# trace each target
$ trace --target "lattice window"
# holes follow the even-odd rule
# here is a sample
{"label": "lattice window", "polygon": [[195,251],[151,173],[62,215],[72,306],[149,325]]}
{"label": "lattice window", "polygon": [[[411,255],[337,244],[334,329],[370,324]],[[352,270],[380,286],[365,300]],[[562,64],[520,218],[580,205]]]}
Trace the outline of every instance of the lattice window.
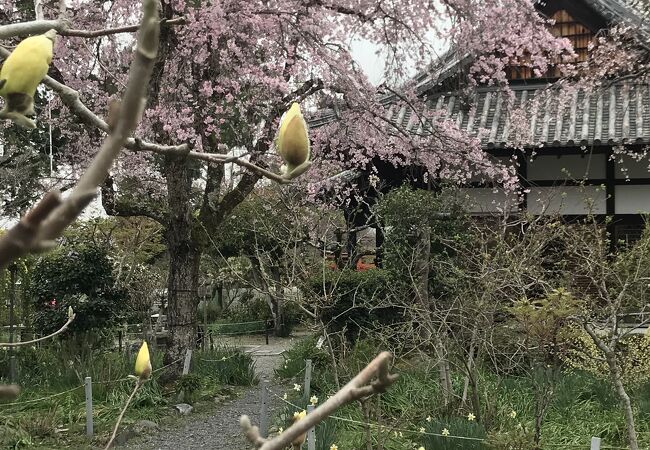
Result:
{"label": "lattice window", "polygon": [[[578,57],[576,61],[583,62],[587,60],[589,43],[594,39],[595,35],[592,31],[577,21],[565,10],[559,10],[550,17],[556,22],[551,28],[551,32],[556,36],[561,36],[570,40]],[[514,80],[519,80],[536,78],[531,68],[523,66],[518,66],[509,68],[509,79]],[[542,78],[556,78],[560,76],[558,68],[551,68]]]}

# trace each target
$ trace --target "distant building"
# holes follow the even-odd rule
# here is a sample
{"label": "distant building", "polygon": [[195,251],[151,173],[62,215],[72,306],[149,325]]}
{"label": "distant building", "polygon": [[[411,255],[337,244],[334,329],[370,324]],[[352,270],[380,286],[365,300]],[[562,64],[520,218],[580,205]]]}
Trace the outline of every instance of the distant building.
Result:
{"label": "distant building", "polygon": [[[481,139],[483,149],[493,157],[507,163],[515,163],[520,181],[527,191],[523,196],[510,195],[492,185],[477,181],[463,188],[471,213],[478,215],[516,213],[525,210],[534,214],[559,214],[570,220],[579,219],[593,213],[598,219],[613,217],[610,230],[617,239],[636,239],[643,226],[642,214],[650,212],[650,175],[647,158],[637,159],[615,155],[616,147],[621,145],[641,153],[650,142],[650,86],[646,81],[630,78],[592,94],[579,91],[561,105],[553,97],[526,111],[532,138],[522,150],[508,147],[510,129],[502,95],[496,87],[480,87],[475,90],[471,108],[466,107],[461,96],[453,90],[455,70],[464,63],[462,55],[450,51],[431,69],[415,77],[419,93],[430,107],[443,111],[446,118],[456,122],[459,128]],[[586,60],[589,45],[598,32],[618,24],[631,24],[644,39],[650,35],[650,30],[637,13],[617,0],[546,0],[537,4],[539,12],[555,20],[554,33],[570,39],[581,61]],[[509,75],[510,85],[515,94],[515,107],[525,105],[560,76],[555,68],[537,78],[528,67],[511,67]],[[421,126],[408,107],[389,106],[388,118],[399,127],[414,133]],[[313,122],[315,126],[335,119],[335,113],[324,114]],[[384,102],[390,106],[391,97],[385,97]]]}

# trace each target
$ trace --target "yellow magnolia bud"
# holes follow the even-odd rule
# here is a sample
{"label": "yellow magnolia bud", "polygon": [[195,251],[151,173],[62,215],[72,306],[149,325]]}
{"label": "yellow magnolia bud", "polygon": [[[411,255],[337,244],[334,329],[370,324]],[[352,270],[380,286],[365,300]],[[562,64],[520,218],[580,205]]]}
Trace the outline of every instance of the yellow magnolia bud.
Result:
{"label": "yellow magnolia bud", "polygon": [[36,128],[34,121],[25,116],[34,115],[34,96],[38,85],[47,74],[53,55],[53,47],[56,31],[52,29],[45,34],[29,37],[20,42],[5,61],[0,70],[0,94],[5,100],[4,108],[0,112],[0,118],[5,118],[13,120],[20,125],[27,128]]}
{"label": "yellow magnolia bud", "polygon": [[277,152],[283,159],[285,163],[284,172],[283,176],[287,179],[293,179],[306,171],[310,166],[310,146],[308,134],[308,128],[302,114],[298,103],[293,103],[290,109],[284,115],[281,120],[279,130],[275,144]]}
{"label": "yellow magnolia bud", "polygon": [[150,377],[152,371],[152,367],[149,353],[148,348],[146,341],[144,341],[139,351],[136,359],[135,368],[135,374],[141,378],[139,379],[146,379]]}

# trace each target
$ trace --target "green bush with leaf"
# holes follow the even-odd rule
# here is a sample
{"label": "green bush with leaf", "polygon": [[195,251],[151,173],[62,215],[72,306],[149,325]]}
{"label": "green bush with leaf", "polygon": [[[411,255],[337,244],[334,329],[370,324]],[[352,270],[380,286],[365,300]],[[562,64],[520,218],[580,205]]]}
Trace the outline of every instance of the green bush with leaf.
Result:
{"label": "green bush with leaf", "polygon": [[49,334],[60,328],[66,322],[68,307],[72,307],[78,316],[69,328],[71,334],[106,329],[117,323],[126,299],[126,293],[115,286],[112,263],[104,249],[91,245],[77,245],[70,247],[61,247],[41,257],[36,263],[31,275],[31,296],[34,312],[34,325],[37,332],[43,334]]}

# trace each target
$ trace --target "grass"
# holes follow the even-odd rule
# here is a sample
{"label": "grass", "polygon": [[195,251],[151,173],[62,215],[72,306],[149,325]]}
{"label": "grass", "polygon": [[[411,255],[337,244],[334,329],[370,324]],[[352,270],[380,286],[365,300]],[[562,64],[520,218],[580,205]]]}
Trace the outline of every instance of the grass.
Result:
{"label": "grass", "polygon": [[[529,378],[522,376],[500,377],[486,369],[480,371],[479,380],[481,410],[479,414],[468,406],[460,409],[457,401],[450,407],[443,406],[436,365],[424,361],[395,361],[395,370],[400,376],[395,384],[378,399],[372,399],[370,411],[371,434],[374,445],[381,440],[384,450],[398,450],[422,447],[428,450],[463,450],[512,449],[530,450],[533,446],[535,401],[533,385]],[[614,391],[607,380],[599,379],[589,374],[567,370],[562,373],[554,387],[554,399],[547,413],[541,432],[543,448],[588,448],[592,436],[602,437],[604,446],[626,447],[625,422]],[[314,365],[312,392],[322,400],[335,391],[328,356],[315,348],[315,340],[303,340],[284,354],[285,363],[275,372],[282,378],[301,383],[304,359],[313,359]],[[366,448],[366,433],[365,420],[360,407],[356,402],[337,411],[336,416],[346,420],[328,419],[327,442],[335,443],[341,448]],[[637,417],[636,423],[641,448],[650,448],[650,382],[629,389]],[[344,382],[374,354],[370,346],[362,344],[338,364]],[[301,408],[307,404],[298,392],[289,391],[287,399]],[[295,408],[289,407],[276,419],[283,427]],[[445,427],[452,436],[472,437],[483,440],[457,439],[426,434],[441,434]],[[458,375],[452,380],[456,394],[462,390],[463,379]],[[481,418],[481,422],[469,421],[466,415],[470,412]]]}
{"label": "grass", "polygon": [[266,325],[266,321],[257,321],[237,323],[231,323],[231,321],[227,319],[222,319],[208,325],[208,330],[214,335],[236,335],[257,334],[265,332]]}
{"label": "grass", "polygon": [[[133,387],[133,381],[125,378],[133,369],[133,359],[117,353],[98,353],[92,355],[91,361],[78,361],[62,359],[55,348],[21,350],[17,353],[20,379],[23,392],[17,401],[19,405],[0,405],[0,448],[40,448],[44,449],[67,448],[87,448],[91,444],[99,444],[105,442],[124,403]],[[158,422],[172,420],[170,406],[175,403],[180,389],[192,390],[189,397],[197,410],[214,408],[214,396],[230,392],[226,385],[249,386],[257,382],[251,357],[234,349],[223,348],[207,352],[195,351],[190,376],[184,377],[175,385],[163,386],[157,381],[160,373],[156,373],[138,392],[122,423],[126,426],[142,419]],[[96,438],[90,443],[85,438],[85,400],[83,380],[88,374],[93,379],[93,413]],[[69,393],[49,399],[27,404],[23,402],[44,397],[72,389]],[[162,352],[154,352],[153,357],[153,369],[162,367]],[[0,374],[5,373],[8,363],[6,355],[0,354]],[[204,360],[220,360],[215,362]]]}

